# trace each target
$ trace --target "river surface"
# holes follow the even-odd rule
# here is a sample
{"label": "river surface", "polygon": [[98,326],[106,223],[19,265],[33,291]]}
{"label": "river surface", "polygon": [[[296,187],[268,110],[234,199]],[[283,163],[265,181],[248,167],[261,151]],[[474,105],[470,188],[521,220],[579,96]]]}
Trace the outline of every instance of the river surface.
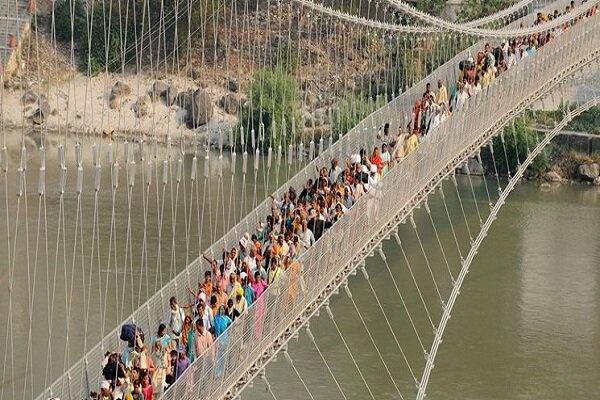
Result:
{"label": "river surface", "polygon": [[[427,399],[588,399],[597,397],[600,378],[600,190],[580,185],[564,185],[545,190],[531,182],[518,186],[505,205],[478,253],[463,286],[446,329],[429,382]],[[331,307],[342,336],[336,330],[326,312],[311,321],[310,328],[327,366],[305,332],[289,344],[289,353],[300,375],[316,399],[342,399],[344,395],[335,387],[334,376],[347,399],[370,399],[370,389],[375,399],[400,399],[400,395],[391,383],[391,374],[404,398],[414,398],[416,390],[400,351],[390,330],[391,326],[409,361],[419,378],[424,359],[385,265],[376,254],[366,264],[373,291],[360,272],[349,280],[352,297],[366,323],[365,328],[355,307],[343,291],[331,299]],[[383,246],[389,264],[428,351],[432,336],[416,293],[406,272],[406,264],[396,242],[392,239]],[[267,370],[266,375],[276,398],[294,400],[311,398],[285,357],[281,356]],[[411,239],[411,229],[401,225],[400,236],[430,313],[436,313],[435,292],[417,243]],[[431,231],[423,230],[421,237],[441,291],[444,279],[441,259],[434,254],[437,244]],[[444,185],[449,209],[457,236],[468,237],[459,204],[449,196],[451,186]],[[468,202],[470,190],[467,178],[459,179],[466,216],[472,230],[477,226],[478,215],[472,203]],[[434,194],[429,203],[440,235],[449,239],[452,234]],[[244,397],[251,399],[271,398],[263,382],[256,382]],[[456,254],[452,255],[453,240],[442,240],[453,272],[458,270]],[[473,179],[478,200],[484,199],[481,182]],[[426,225],[421,211],[414,216],[418,224]],[[346,350],[341,337],[348,343],[351,353]],[[382,356],[378,356],[369,332]],[[485,201],[479,201],[480,211],[486,206]]]}
{"label": "river surface", "polygon": [[[94,224],[92,140],[84,141],[85,194],[79,214],[75,194],[74,139],[67,140],[69,168],[63,218],[59,218],[60,201],[55,189],[58,185],[56,143],[47,146],[47,194],[48,246],[47,252],[43,221],[37,241],[40,200],[36,194],[39,163],[34,143],[30,143],[27,190],[28,232],[23,227],[25,199],[17,211],[15,170],[0,178],[0,258],[2,267],[0,301],[3,333],[0,348],[3,359],[2,398],[28,398],[50,381],[128,313],[205,248],[242,214],[293,171],[280,170],[279,177],[258,175],[256,196],[251,172],[244,183],[240,159],[233,179],[228,171],[220,181],[216,167],[194,187],[188,186],[192,155],[184,157],[184,176],[188,176],[187,186],[177,189],[169,178],[165,196],[153,185],[162,177],[161,166],[153,173],[151,190],[144,193],[142,170],[138,169],[130,207],[127,197],[125,168],[121,168],[113,229],[110,222],[111,191],[100,190],[99,223]],[[478,253],[463,286],[439,350],[427,392],[430,399],[595,398],[600,377],[600,190],[586,186],[566,185],[541,190],[536,183],[521,184],[509,198]],[[479,216],[487,217],[487,192],[482,178],[458,178],[461,203],[451,183],[444,184],[448,215],[438,193],[430,197],[433,225],[422,208],[414,216],[426,259],[410,224],[401,225],[398,233],[421,294],[415,288],[399,245],[392,239],[383,245],[389,269],[378,255],[367,260],[368,282],[360,273],[349,280],[354,303],[342,291],[330,301],[341,336],[325,312],[311,322],[311,329],[327,366],[304,331],[288,348],[297,370],[315,398],[344,398],[333,382],[336,378],[348,399],[370,399],[369,389],[376,399],[412,398],[416,392],[407,364],[419,378],[424,364],[419,339],[428,350],[433,336],[426,312],[436,323],[442,313],[436,289],[446,297],[450,290],[449,274],[458,275],[460,254],[467,255],[469,234],[477,235]],[[298,376],[282,356],[266,370],[276,399],[309,399]],[[263,399],[269,396],[263,383],[258,380],[243,398]],[[95,237],[96,257],[73,239],[82,235],[86,243]],[[110,170],[103,166],[102,188],[110,188]],[[401,292],[416,328],[409,323],[397,292]],[[19,159],[18,141],[9,145],[13,164]],[[183,217],[171,213],[171,203],[183,210],[185,201],[188,208]],[[164,238],[158,239],[157,230],[162,207]],[[15,273],[12,296],[8,295],[9,269]],[[488,192],[494,193],[495,180],[487,180]],[[150,226],[144,246],[144,219]],[[28,299],[32,299],[33,309],[29,325]],[[7,189],[9,202],[7,227],[5,204]],[[17,215],[22,226],[14,235]],[[442,252],[432,227],[439,233]],[[28,346],[32,349],[29,363],[26,357]],[[107,254],[113,232],[112,253]],[[352,352],[346,350],[342,338],[347,342]],[[177,175],[175,161],[171,174]],[[7,247],[8,231],[12,248]],[[432,281],[427,262],[436,280]]]}

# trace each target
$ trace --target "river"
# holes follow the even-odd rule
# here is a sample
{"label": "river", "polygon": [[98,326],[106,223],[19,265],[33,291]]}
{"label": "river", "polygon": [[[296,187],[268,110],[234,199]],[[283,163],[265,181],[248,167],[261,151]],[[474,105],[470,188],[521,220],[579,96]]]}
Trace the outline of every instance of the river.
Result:
{"label": "river", "polygon": [[[600,287],[600,190],[586,186],[566,185],[544,190],[534,183],[520,184],[500,213],[471,268],[448,325],[430,381],[428,399],[594,398],[600,378]],[[72,263],[72,255],[82,251],[73,241],[77,222],[73,138],[67,140],[69,168],[63,231],[57,230],[59,199],[55,190],[48,193],[48,254],[46,258],[43,223],[38,262],[31,247],[27,260],[23,228],[18,231],[14,241],[15,207],[15,173],[0,177],[2,288],[0,295],[0,313],[6,340],[0,341],[0,351],[5,363],[2,386],[3,398],[21,398],[40,391],[44,384],[82,353],[84,346],[94,343],[161,283],[169,279],[214,238],[219,237],[225,221],[235,219],[277,184],[277,178],[258,175],[255,197],[253,175],[249,173],[244,197],[240,159],[235,176],[219,180],[217,170],[212,166],[210,176],[195,188],[180,187],[178,199],[169,179],[164,216],[165,239],[159,247],[156,231],[162,198],[161,192],[153,188],[148,199],[148,221],[153,221],[143,250],[144,218],[142,172],[139,168],[130,212],[125,182],[125,169],[121,169],[113,244],[118,250],[115,262],[109,262],[106,253],[110,240],[110,190],[100,191],[97,248],[103,256],[95,261],[85,249],[82,262]],[[349,281],[353,297],[401,393],[414,393],[414,386],[393,335],[398,338],[416,374],[423,361],[418,342],[404,314],[388,272],[378,255],[367,261],[367,270],[377,298],[360,273]],[[423,256],[408,223],[400,227],[400,237],[423,293],[422,303],[409,278],[403,256],[394,239],[383,244],[386,258],[414,318],[416,328],[427,345],[431,337],[423,302],[436,320],[441,313]],[[368,385],[377,400],[399,398],[352,304],[343,291],[332,299],[332,311]],[[431,211],[453,274],[458,273],[458,252],[467,253],[465,218],[475,236],[478,217],[467,178],[459,177],[459,187],[464,204],[464,217],[456,196],[446,195],[453,226],[447,222],[437,193],[430,198]],[[349,400],[369,398],[368,391],[325,311],[310,324],[320,349]],[[316,398],[342,398],[324,364],[304,332],[289,348],[300,374]],[[266,370],[277,399],[305,399],[308,395],[283,356]],[[447,293],[450,280],[442,278],[445,266],[425,213],[421,210],[414,215],[423,243],[442,292]],[[38,215],[37,172],[39,160],[33,151],[29,154],[28,193],[29,243],[35,247]],[[12,248],[15,289],[12,294],[13,325],[8,324],[8,254],[5,211],[6,184],[8,188]],[[187,212],[189,235],[181,225],[182,216],[171,215],[170,204],[190,202],[189,192],[196,190],[201,201]],[[47,147],[47,188],[58,187],[56,143]],[[88,183],[80,217],[93,222],[94,195]],[[91,140],[81,140],[85,143],[84,160],[85,182],[93,182]],[[28,300],[34,293],[31,344],[33,358],[27,364]],[[487,207],[483,180],[472,178],[480,211]],[[262,399],[266,396],[263,383],[257,382],[243,398]],[[110,187],[110,170],[103,166],[102,187]],[[92,237],[93,223],[87,221],[82,230],[87,241]],[[185,156],[184,169],[189,176],[192,154]],[[11,146],[12,161],[18,160],[17,140]],[[48,315],[52,315],[53,333],[48,341]],[[461,241],[458,249],[452,240],[452,227]],[[129,212],[132,216],[130,240],[126,231]],[[52,363],[46,363],[48,348],[52,349]],[[62,238],[66,231],[68,239],[62,251]],[[287,171],[281,170],[279,182],[283,182]],[[106,311],[105,322],[101,323],[101,309]],[[24,198],[19,215],[23,221]],[[180,221],[174,230],[172,219]],[[229,216],[230,197],[233,211]]]}
{"label": "river", "polygon": [[[464,284],[443,338],[427,390],[427,398],[439,400],[464,399],[537,399],[596,398],[600,378],[600,190],[576,184],[559,186],[544,190],[535,183],[523,183],[510,196],[477,255]],[[381,361],[353,305],[343,290],[331,300],[331,307],[338,325],[375,399],[400,399],[385,369],[386,364],[405,398],[414,398],[415,388],[375,296],[359,272],[349,283],[352,295],[385,362]],[[309,324],[320,350],[348,399],[369,399],[370,394],[333,324],[324,311]],[[409,343],[403,349],[413,367],[423,365],[422,355],[381,258],[376,255],[366,261],[369,278],[400,343]],[[316,399],[339,399],[343,398],[315,347],[304,332],[289,347],[289,352],[300,375]],[[423,320],[423,312],[406,271],[406,263],[393,238],[384,245],[385,254],[422,337],[432,336]],[[310,398],[285,357],[279,356],[276,362],[267,368],[266,376],[277,399],[299,400]],[[427,269],[416,243],[410,243],[410,230],[403,226],[400,235],[415,274]],[[451,232],[439,210],[439,202],[434,194],[430,203],[441,237],[451,237]],[[447,193],[448,205],[459,237],[467,233],[461,229],[459,206]],[[263,382],[256,382],[243,398],[255,400],[269,398]],[[433,290],[421,272],[421,289],[427,305],[432,308]],[[464,204],[470,227],[476,226],[477,216],[472,204]],[[435,249],[433,235],[422,234],[425,249]],[[471,191],[464,176],[459,182],[465,201]],[[481,181],[474,181],[478,199],[482,199]],[[452,248],[452,242],[442,240],[448,254]],[[423,213],[418,213],[417,223],[423,222]],[[452,272],[457,270],[455,257]],[[486,202],[479,202],[481,210]]]}

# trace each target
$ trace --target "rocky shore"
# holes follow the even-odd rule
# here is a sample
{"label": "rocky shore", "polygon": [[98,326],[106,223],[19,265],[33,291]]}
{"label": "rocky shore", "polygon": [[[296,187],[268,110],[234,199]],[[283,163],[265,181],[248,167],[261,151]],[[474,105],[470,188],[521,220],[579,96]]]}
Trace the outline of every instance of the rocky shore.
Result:
{"label": "rocky shore", "polygon": [[240,100],[237,83],[233,81],[225,88],[214,85],[200,85],[186,77],[171,77],[161,80],[135,75],[130,76],[103,74],[90,78],[77,74],[72,79],[53,85],[46,85],[29,82],[22,88],[16,87],[5,89],[3,101],[3,122],[7,129],[34,129],[41,126],[50,131],[110,136],[131,137],[139,139],[154,137],[161,141],[170,138],[198,138],[212,142],[220,132],[235,127]]}
{"label": "rocky shore", "polygon": [[[537,176],[529,176],[525,179],[534,179],[540,181],[542,185],[547,186],[553,184],[577,183],[596,186],[600,187],[600,162],[596,162],[594,159],[580,154],[559,152],[557,157],[551,161],[549,170]],[[494,172],[486,171],[476,158],[469,158],[468,163],[457,169],[457,173],[465,175],[480,176],[492,174]]]}

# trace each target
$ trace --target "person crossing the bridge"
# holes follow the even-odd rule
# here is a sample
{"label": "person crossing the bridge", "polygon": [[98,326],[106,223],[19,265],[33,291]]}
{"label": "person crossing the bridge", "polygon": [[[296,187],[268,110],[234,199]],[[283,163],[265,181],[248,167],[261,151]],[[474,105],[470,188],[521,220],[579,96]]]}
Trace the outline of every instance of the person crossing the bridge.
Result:
{"label": "person crossing the bridge", "polygon": [[196,328],[194,343],[194,349],[196,358],[200,357],[210,346],[213,342],[213,337],[211,333],[207,330],[204,324],[202,319],[197,319],[195,323],[195,330]]}
{"label": "person crossing the bridge", "polygon": [[217,338],[222,335],[232,322],[232,320],[226,315],[225,310],[225,305],[220,305],[218,309],[218,313],[214,318],[214,333]]}
{"label": "person crossing the bridge", "polygon": [[171,338],[177,343],[179,343],[180,338],[185,318],[185,314],[183,308],[179,306],[174,295],[169,300],[169,312],[166,319],[167,322],[166,325],[171,331]]}

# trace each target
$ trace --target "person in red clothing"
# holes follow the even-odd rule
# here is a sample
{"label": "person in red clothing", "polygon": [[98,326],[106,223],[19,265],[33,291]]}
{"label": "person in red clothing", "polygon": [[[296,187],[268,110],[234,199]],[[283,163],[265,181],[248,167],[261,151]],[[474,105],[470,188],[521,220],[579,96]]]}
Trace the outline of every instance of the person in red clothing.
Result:
{"label": "person in red clothing", "polygon": [[379,152],[379,148],[375,147],[370,158],[370,162],[372,165],[376,165],[377,167],[378,172],[381,172],[383,168],[384,164]]}
{"label": "person in red clothing", "polygon": [[144,399],[145,400],[153,400],[153,388],[151,384],[150,383],[150,378],[148,374],[144,374],[142,378],[141,383],[142,392]]}

